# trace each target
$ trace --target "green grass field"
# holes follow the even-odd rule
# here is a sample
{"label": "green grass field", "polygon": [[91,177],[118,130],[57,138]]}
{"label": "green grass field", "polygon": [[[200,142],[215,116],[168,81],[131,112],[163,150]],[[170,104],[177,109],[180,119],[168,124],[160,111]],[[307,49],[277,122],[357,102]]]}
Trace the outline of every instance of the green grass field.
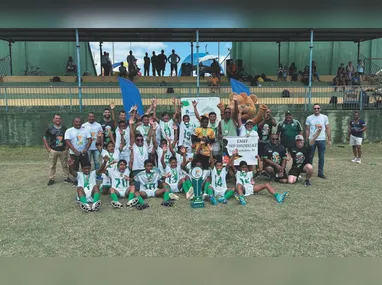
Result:
{"label": "green grass field", "polygon": [[[362,164],[350,163],[352,156],[350,147],[341,148],[335,145],[327,150],[325,171],[329,179],[323,180],[314,176],[312,180],[313,187],[308,188],[301,185],[284,185],[272,183],[276,190],[291,192],[282,205],[276,203],[272,196],[265,192],[249,198],[247,206],[241,206],[233,199],[226,205],[213,206],[207,203],[205,209],[192,209],[183,194],[173,208],[160,207],[161,199],[149,199],[150,208],[140,211],[133,209],[111,209],[109,196],[102,196],[102,208],[99,212],[85,213],[80,210],[74,200],[76,190],[63,182],[62,172],[59,167],[55,186],[46,186],[48,170],[47,152],[40,148],[0,148],[1,161],[0,228],[0,256],[49,257],[150,256],[208,256],[212,257],[231,256],[271,257],[276,256],[382,256],[381,230],[382,226],[381,193],[382,144],[370,144],[363,147],[364,153]],[[317,168],[317,158],[313,166]]]}

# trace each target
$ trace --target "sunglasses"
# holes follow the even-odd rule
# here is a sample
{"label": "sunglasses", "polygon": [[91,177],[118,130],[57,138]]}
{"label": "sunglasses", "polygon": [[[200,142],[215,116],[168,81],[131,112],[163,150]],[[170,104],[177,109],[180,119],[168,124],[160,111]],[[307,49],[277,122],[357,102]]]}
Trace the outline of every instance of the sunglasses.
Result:
{"label": "sunglasses", "polygon": [[314,108],[314,110],[320,110],[320,108]]}

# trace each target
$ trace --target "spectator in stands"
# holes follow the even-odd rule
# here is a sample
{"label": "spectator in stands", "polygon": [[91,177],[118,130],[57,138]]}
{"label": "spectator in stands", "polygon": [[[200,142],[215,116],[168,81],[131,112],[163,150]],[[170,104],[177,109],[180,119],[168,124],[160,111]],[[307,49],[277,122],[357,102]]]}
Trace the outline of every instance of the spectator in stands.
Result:
{"label": "spectator in stands", "polygon": [[212,76],[210,84],[211,88],[211,93],[215,93],[215,91],[216,89],[219,93],[220,91],[220,86],[219,81],[220,81],[218,77],[217,77],[215,73],[213,73]]}
{"label": "spectator in stands", "polygon": [[56,170],[57,160],[60,159],[63,173],[66,177],[64,181],[68,183],[72,182],[69,176],[69,172],[67,164],[68,154],[68,148],[64,140],[64,136],[66,131],[66,127],[62,125],[62,120],[61,115],[55,114],[53,117],[53,124],[47,129],[43,138],[43,142],[46,149],[49,154],[50,168],[50,172],[49,177],[48,186],[52,185],[56,182],[54,181]]}
{"label": "spectator in stands", "polygon": [[220,77],[221,69],[219,64],[217,60],[216,62],[216,59],[213,59],[213,60],[210,67],[211,67],[211,73],[217,75],[215,76],[219,78],[220,81]]}
{"label": "spectator in stands", "polygon": [[167,57],[164,53],[164,50],[161,50],[161,55],[160,53],[157,57],[158,62],[159,76],[164,76],[165,68],[167,61],[168,63],[168,59]]}
{"label": "spectator in stands", "polygon": [[354,66],[353,66],[351,61],[349,61],[348,65],[346,67],[346,71],[348,79],[349,80],[351,80],[352,77],[355,70],[354,71]]}
{"label": "spectator in stands", "polygon": [[103,52],[105,53],[102,55],[101,61],[101,65],[104,71],[104,76],[109,76],[110,70],[107,59],[107,52]]}
{"label": "spectator in stands", "polygon": [[317,70],[316,62],[314,61],[312,61],[312,75],[316,78],[319,83],[320,81],[320,76]]}
{"label": "spectator in stands", "polygon": [[287,80],[288,73],[288,69],[286,65],[285,64],[283,71],[283,81],[286,82]]}
{"label": "spectator in stands", "polygon": [[[347,78],[346,70],[343,63],[341,63],[337,70],[337,74],[335,78],[333,80],[333,85],[336,86],[346,86],[348,81]],[[334,91],[338,90],[337,89],[337,87],[335,87]],[[340,90],[345,90],[345,88],[344,88]]]}
{"label": "spectator in stands", "polygon": [[74,63],[73,57],[69,56],[66,66],[66,75],[70,74],[71,73],[76,73],[77,71],[77,67]]}
{"label": "spectator in stands", "polygon": [[362,60],[358,60],[357,71],[361,78],[361,81],[365,80],[364,79],[364,65]]}
{"label": "spectator in stands", "polygon": [[144,59],[144,76],[149,76],[150,60],[149,56],[148,58],[148,54],[146,51]]}
{"label": "spectator in stands", "polygon": [[156,70],[158,75],[159,77],[159,70],[157,65],[158,63],[157,57],[155,53],[155,51],[152,52],[151,62],[152,72],[153,76],[156,76]]}
{"label": "spectator in stands", "polygon": [[127,75],[127,71],[126,67],[125,67],[123,62],[122,61],[119,67],[119,75],[120,77],[124,77],[124,79]]}
{"label": "spectator in stands", "polygon": [[238,72],[236,64],[232,61],[228,66],[227,72],[227,76],[230,78],[232,78],[237,79],[238,75]]}
{"label": "spectator in stands", "polygon": [[113,74],[112,61],[110,57],[110,54],[108,53],[106,53],[107,63],[109,72],[109,76],[110,75],[112,76]]}
{"label": "spectator in stands", "polygon": [[268,79],[265,73],[262,73],[260,77],[263,79],[263,82],[275,82],[275,81],[269,78]]}
{"label": "spectator in stands", "polygon": [[176,54],[174,49],[173,48],[172,53],[168,58],[168,61],[170,65],[170,76],[173,76],[173,71],[175,72],[175,76],[179,75],[178,74],[178,64],[180,61],[180,57]]}
{"label": "spectator in stands", "polygon": [[136,73],[135,75],[136,70],[135,69],[136,59],[131,50],[130,49],[129,54],[127,57],[128,69],[129,78],[132,82]]}
{"label": "spectator in stands", "polygon": [[358,72],[355,72],[352,78],[351,83],[353,85],[361,85],[361,78]]}
{"label": "spectator in stands", "polygon": [[294,62],[292,62],[290,67],[289,68],[289,74],[291,77],[291,81],[293,82],[297,82],[298,78],[298,71],[296,66]]}
{"label": "spectator in stands", "polygon": [[310,85],[309,84],[309,67],[310,66],[306,65],[303,72],[301,74],[301,82],[306,86]]}
{"label": "spectator in stands", "polygon": [[277,78],[278,78],[277,80],[278,82],[283,81],[283,73],[284,69],[282,64],[281,63],[277,71]]}

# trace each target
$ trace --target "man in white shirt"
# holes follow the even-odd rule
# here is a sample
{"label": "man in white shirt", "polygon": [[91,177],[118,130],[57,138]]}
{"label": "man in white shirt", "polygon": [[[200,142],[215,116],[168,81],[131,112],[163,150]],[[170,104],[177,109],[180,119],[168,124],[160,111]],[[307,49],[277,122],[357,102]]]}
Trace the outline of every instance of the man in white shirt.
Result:
{"label": "man in white shirt", "polygon": [[329,124],[329,121],[327,116],[320,113],[320,105],[315,103],[313,107],[314,113],[306,118],[306,136],[307,140],[311,140],[319,127],[323,129],[312,146],[310,157],[311,164],[313,164],[313,160],[315,152],[316,146],[318,149],[319,160],[318,165],[318,177],[325,179],[327,178],[324,174],[324,160],[326,145],[326,140],[328,141],[328,145],[331,146],[331,132]]}
{"label": "man in white shirt", "polygon": [[73,160],[73,170],[79,172],[79,166],[81,163],[81,168],[90,164],[89,157],[87,152],[92,142],[90,133],[85,128],[81,126],[81,119],[77,117],[73,119],[73,127],[68,129],[65,133],[64,139],[66,144],[69,148],[69,152],[71,160]]}
{"label": "man in white shirt", "polygon": [[178,74],[178,64],[180,61],[180,57],[176,54],[174,49],[173,48],[172,53],[168,58],[168,62],[170,63],[171,70],[170,74],[171,76],[173,75],[173,71],[175,71],[175,76],[179,75]]}
{"label": "man in white shirt", "polygon": [[88,115],[88,122],[85,123],[81,126],[84,128],[90,133],[91,137],[91,144],[88,150],[89,160],[90,163],[93,157],[94,165],[95,169],[98,169],[100,165],[99,164],[100,153],[96,146],[97,138],[98,134],[103,132],[102,125],[95,121],[95,115],[93,112],[89,112]]}

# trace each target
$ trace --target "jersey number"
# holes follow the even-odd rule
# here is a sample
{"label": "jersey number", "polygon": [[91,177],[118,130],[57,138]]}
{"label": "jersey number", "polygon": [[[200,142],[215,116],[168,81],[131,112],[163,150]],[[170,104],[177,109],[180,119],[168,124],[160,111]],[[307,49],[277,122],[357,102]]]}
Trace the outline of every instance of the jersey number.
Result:
{"label": "jersey number", "polygon": [[155,188],[156,184],[154,183],[150,183],[152,184],[144,184],[144,187],[149,190],[155,190],[156,186]]}
{"label": "jersey number", "polygon": [[125,179],[115,178],[116,182],[117,182],[116,187],[117,189],[121,183],[122,181],[122,186],[125,187],[127,187],[127,180]]}

